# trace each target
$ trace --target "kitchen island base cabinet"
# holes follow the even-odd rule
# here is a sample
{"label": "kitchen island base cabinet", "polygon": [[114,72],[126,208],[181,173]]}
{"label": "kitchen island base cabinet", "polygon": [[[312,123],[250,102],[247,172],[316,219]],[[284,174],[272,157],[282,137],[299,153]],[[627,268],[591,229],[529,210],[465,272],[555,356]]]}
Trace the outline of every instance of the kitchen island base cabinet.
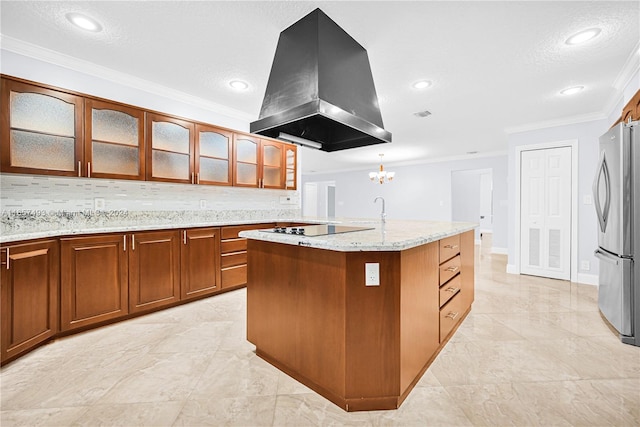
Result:
{"label": "kitchen island base cabinet", "polygon": [[1,362],[8,361],[26,352],[45,341],[57,333],[58,327],[59,258],[57,241],[53,240],[3,246],[0,252],[1,259],[0,284],[2,296],[1,316]]}
{"label": "kitchen island base cabinet", "polygon": [[60,240],[61,248],[61,330],[66,331],[84,327],[124,316],[128,313],[127,274],[128,268],[126,238],[125,234],[110,234],[90,237],[64,238]]}
{"label": "kitchen island base cabinet", "polygon": [[[247,339],[255,345],[258,355],[347,411],[397,409],[447,341],[441,342],[440,278],[439,274],[440,256],[438,241],[400,251],[344,252],[251,239],[248,243]],[[366,286],[365,267],[367,263],[379,263],[379,286]],[[461,307],[470,299],[461,297],[457,302],[462,310],[448,331],[453,331],[469,311],[470,306]],[[466,270],[473,282],[473,245],[470,250],[460,254],[463,266],[470,259],[471,270]],[[464,239],[473,238],[473,230]]]}
{"label": "kitchen island base cabinet", "polygon": [[178,302],[181,296],[180,285],[180,231],[174,231],[146,232],[131,234],[131,247],[129,251],[129,309],[131,313],[149,310],[169,305]]}

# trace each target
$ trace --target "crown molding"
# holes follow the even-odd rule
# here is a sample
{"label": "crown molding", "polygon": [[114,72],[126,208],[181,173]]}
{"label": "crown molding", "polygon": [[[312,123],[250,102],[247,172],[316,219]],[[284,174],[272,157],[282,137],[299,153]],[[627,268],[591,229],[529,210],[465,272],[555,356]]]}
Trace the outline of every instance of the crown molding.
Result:
{"label": "crown molding", "polygon": [[590,113],[545,121],[527,124],[519,126],[509,127],[504,129],[505,133],[510,134],[532,131],[547,128],[562,126],[593,121],[602,120],[608,117],[604,112],[599,112],[595,113]]}
{"label": "crown molding", "polygon": [[249,122],[256,119],[255,117],[242,111],[198,97],[143,79],[84,60],[14,38],[0,34],[0,46],[4,50],[79,72],[125,86],[157,95],[232,118]]}

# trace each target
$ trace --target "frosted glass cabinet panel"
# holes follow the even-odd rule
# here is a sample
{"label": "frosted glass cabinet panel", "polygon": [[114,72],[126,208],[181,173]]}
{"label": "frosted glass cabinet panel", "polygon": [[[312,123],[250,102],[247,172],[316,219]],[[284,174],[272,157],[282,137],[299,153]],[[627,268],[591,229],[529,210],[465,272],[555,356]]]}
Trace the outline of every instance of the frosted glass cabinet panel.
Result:
{"label": "frosted glass cabinet panel", "polygon": [[233,184],[235,186],[260,187],[259,166],[258,160],[260,153],[260,139],[251,136],[239,134],[234,134],[234,147],[235,153]]}
{"label": "frosted glass cabinet panel", "polygon": [[147,180],[166,181],[188,183],[196,183],[196,175],[193,162],[195,125],[190,122],[158,114],[146,113],[147,139],[147,157],[146,170]]}
{"label": "frosted glass cabinet panel", "polygon": [[85,106],[86,139],[85,148],[88,175],[92,177],[100,177],[144,180],[144,111],[122,105],[87,99]]}
{"label": "frosted glass cabinet panel", "polygon": [[266,140],[261,140],[261,160],[262,176],[261,187],[266,188],[284,188],[284,170],[283,166],[284,162],[284,147],[282,143]]}
{"label": "frosted glass cabinet panel", "polygon": [[195,157],[196,183],[200,184],[223,185],[232,185],[232,170],[231,166],[232,148],[233,137],[231,132],[206,125],[196,124]]}
{"label": "frosted glass cabinet panel", "polygon": [[83,98],[74,95],[2,78],[2,101],[1,159],[0,170],[6,172],[62,175],[74,176],[79,174],[82,160]]}
{"label": "frosted glass cabinet panel", "polygon": [[285,180],[285,189],[296,189],[297,187],[297,146],[293,145],[285,145],[285,168],[286,173]]}

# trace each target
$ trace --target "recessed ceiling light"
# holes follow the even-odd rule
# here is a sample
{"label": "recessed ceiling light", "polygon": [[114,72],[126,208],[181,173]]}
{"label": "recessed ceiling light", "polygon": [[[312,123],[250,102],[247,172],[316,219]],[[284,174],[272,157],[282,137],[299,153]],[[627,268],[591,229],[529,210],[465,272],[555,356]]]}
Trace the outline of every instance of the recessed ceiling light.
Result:
{"label": "recessed ceiling light", "polygon": [[572,95],[577,93],[583,90],[584,88],[584,86],[576,86],[574,87],[567,88],[565,89],[560,91],[560,94],[565,95]]}
{"label": "recessed ceiling light", "polygon": [[574,45],[583,43],[597,36],[601,31],[599,28],[592,28],[590,29],[584,30],[573,35],[566,40],[565,43],[570,45]]}
{"label": "recessed ceiling light", "polygon": [[66,18],[73,24],[81,29],[93,32],[99,32],[103,29],[99,22],[92,18],[88,16],[78,13],[66,13]]}
{"label": "recessed ceiling light", "polygon": [[229,86],[237,90],[246,90],[249,86],[249,84],[243,81],[239,80],[234,80],[229,82]]}
{"label": "recessed ceiling light", "polygon": [[432,81],[425,80],[421,80],[416,82],[412,85],[415,89],[424,89],[430,87],[432,83],[430,82]]}

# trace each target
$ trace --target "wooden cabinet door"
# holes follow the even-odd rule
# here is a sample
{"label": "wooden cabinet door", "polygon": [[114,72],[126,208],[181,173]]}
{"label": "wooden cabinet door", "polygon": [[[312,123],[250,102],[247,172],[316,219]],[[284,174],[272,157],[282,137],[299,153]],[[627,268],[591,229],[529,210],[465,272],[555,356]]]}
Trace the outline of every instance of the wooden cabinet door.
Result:
{"label": "wooden cabinet door", "polygon": [[203,229],[197,229],[183,230],[181,253],[181,298],[184,299],[194,298],[199,296],[211,294],[219,290],[219,280],[218,275],[220,274],[219,265],[220,254],[219,250],[220,246],[220,228],[205,228]]}
{"label": "wooden cabinet door", "polygon": [[83,137],[83,98],[62,92],[3,78],[0,104],[1,108],[1,129],[0,133],[1,151],[0,171],[4,172],[74,176],[80,176],[83,159],[82,145]]}
{"label": "wooden cabinet door", "polygon": [[245,187],[259,187],[260,181],[259,159],[260,151],[260,139],[250,136],[239,134],[234,134],[234,166],[233,185]]}
{"label": "wooden cabinet door", "polygon": [[260,173],[261,183],[260,187],[264,188],[281,189],[285,189],[285,155],[284,144],[268,140],[262,139],[260,149]]}
{"label": "wooden cabinet door", "polygon": [[146,136],[147,140],[146,159],[146,180],[186,183],[195,183],[195,175],[193,163],[195,125],[190,122],[158,114],[146,113]]}
{"label": "wooden cabinet door", "polygon": [[297,189],[297,146],[288,144],[285,144],[285,189],[293,190]]}
{"label": "wooden cabinet door", "polygon": [[57,333],[58,327],[59,258],[57,241],[50,240],[39,242],[4,246],[0,252],[2,259],[0,267],[1,309],[1,362],[27,351]]}
{"label": "wooden cabinet door", "polygon": [[92,177],[141,180],[145,180],[144,131],[144,112],[141,110],[117,104],[87,99],[85,106],[85,156],[87,176]]}
{"label": "wooden cabinet door", "polygon": [[180,301],[180,231],[174,231],[166,231],[135,233],[131,235],[131,247],[129,251],[129,309],[131,313],[143,311],[160,307]]}
{"label": "wooden cabinet door", "polygon": [[97,236],[61,239],[61,331],[69,330],[87,326],[126,315],[128,312],[126,238],[125,234],[109,234]]}
{"label": "wooden cabinet door", "polygon": [[233,136],[231,132],[220,129],[210,126],[196,124],[195,131],[195,158],[196,184],[223,185],[232,185],[232,146]]}

